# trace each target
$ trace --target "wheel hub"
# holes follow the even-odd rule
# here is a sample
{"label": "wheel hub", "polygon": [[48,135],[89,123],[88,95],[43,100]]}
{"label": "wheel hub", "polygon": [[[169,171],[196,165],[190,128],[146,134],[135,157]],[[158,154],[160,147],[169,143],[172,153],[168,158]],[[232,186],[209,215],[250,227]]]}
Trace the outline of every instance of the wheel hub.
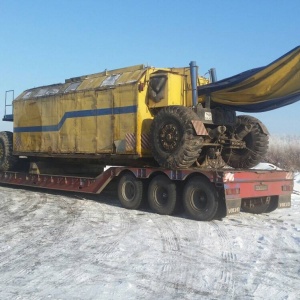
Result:
{"label": "wheel hub", "polygon": [[207,208],[208,202],[206,193],[200,190],[195,190],[192,196],[192,203],[191,203],[194,209],[200,211],[205,211]]}
{"label": "wheel hub", "polygon": [[160,138],[160,142],[165,151],[171,152],[175,150],[178,147],[180,138],[180,134],[178,128],[175,124],[166,124],[161,128],[159,136]]}
{"label": "wheel hub", "polygon": [[133,184],[131,183],[133,182],[127,182],[124,186],[122,191],[124,199],[129,202],[133,201],[135,194],[135,188]]}
{"label": "wheel hub", "polygon": [[158,187],[156,190],[156,195],[155,199],[157,204],[160,206],[165,206],[167,204],[168,200],[168,194],[167,190],[163,187]]}

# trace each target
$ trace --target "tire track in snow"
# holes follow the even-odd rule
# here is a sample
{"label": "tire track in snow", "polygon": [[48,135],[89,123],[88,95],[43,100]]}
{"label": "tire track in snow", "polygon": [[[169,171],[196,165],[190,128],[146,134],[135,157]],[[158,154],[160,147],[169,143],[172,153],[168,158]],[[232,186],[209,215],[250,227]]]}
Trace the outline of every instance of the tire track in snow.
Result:
{"label": "tire track in snow", "polygon": [[[205,233],[199,229],[201,225],[197,222],[189,220],[177,219],[179,218],[168,216],[156,216],[151,218],[159,237],[162,249],[162,253],[159,260],[160,268],[156,278],[152,279],[156,286],[156,294],[160,299],[164,294],[164,299],[192,299],[206,297],[210,294],[210,291],[205,290],[199,282],[201,282],[201,259],[199,263],[199,250],[201,254],[201,241]],[[186,226],[182,226],[182,222],[186,223]],[[199,269],[194,267],[199,264]],[[203,222],[202,227],[206,225]]]}
{"label": "tire track in snow", "polygon": [[[276,226],[271,225],[272,230],[272,234],[275,240],[269,240],[265,234],[254,234],[253,244],[255,241],[257,245],[255,252],[252,256],[247,266],[248,277],[247,280],[248,291],[254,294],[257,289],[265,288],[266,282],[268,275],[269,269],[274,259],[274,252],[273,254],[274,246],[274,242],[279,233],[279,232]],[[250,216],[252,219],[260,217],[258,216],[256,217]],[[266,224],[261,225],[266,227]],[[259,219],[258,222],[262,222]]]}
{"label": "tire track in snow", "polygon": [[[0,262],[3,262],[3,268],[10,264],[10,258],[12,255],[12,253],[16,254],[18,258],[22,259],[23,256],[26,255],[26,251],[27,247],[25,242],[21,251],[17,251],[14,249],[16,245],[29,235],[28,231],[33,227],[28,223],[31,221],[29,215],[33,215],[34,211],[40,208],[41,204],[45,203],[43,197],[38,197],[34,195],[28,196],[22,191],[13,189],[9,189],[9,191],[14,191],[14,197],[19,200],[12,202],[4,208],[4,207],[0,208],[4,217],[2,215],[1,221],[4,223],[0,225],[3,231],[4,227],[7,232],[9,227],[9,235],[0,237],[6,240],[6,246],[4,250],[10,250],[8,251],[3,251],[1,254]],[[31,249],[29,248],[29,254]]]}
{"label": "tire track in snow", "polygon": [[160,256],[160,267],[157,276],[159,279],[158,283],[156,279],[152,280],[152,285],[154,281],[155,285],[157,285],[157,289],[156,293],[157,295],[169,293],[170,291],[170,282],[172,282],[172,286],[171,289],[175,289],[175,295],[178,290],[178,282],[173,283],[173,276],[172,274],[173,270],[178,268],[178,264],[179,262],[177,258],[180,250],[179,236],[172,227],[172,225],[170,225],[172,217],[164,216],[154,214],[151,216],[151,220],[158,234],[162,249],[162,252]]}
{"label": "tire track in snow", "polygon": [[208,224],[210,224],[217,234],[219,241],[220,249],[222,249],[221,258],[221,275],[219,279],[218,285],[220,285],[218,288],[218,292],[224,293],[225,292],[229,299],[233,299],[235,296],[235,281],[234,277],[233,272],[235,268],[236,256],[232,248],[232,241],[230,240],[226,230],[223,224],[219,225],[218,222],[220,221],[212,221]]}
{"label": "tire track in snow", "polygon": [[[97,235],[102,241],[99,249],[99,253],[97,255],[97,259],[105,259],[109,257],[113,258],[117,256],[120,250],[119,247],[120,243],[131,230],[131,223],[130,212],[126,210],[122,209],[116,211],[116,208],[109,206],[111,205],[106,205],[105,210],[106,212],[103,219],[101,231],[102,231],[102,236]],[[89,218],[87,221],[90,223]],[[105,234],[103,236],[103,230]]]}
{"label": "tire track in snow", "polygon": [[[14,192],[14,197],[15,201],[12,201],[8,211],[13,222],[13,232],[10,228],[10,234],[14,233],[10,238],[10,249],[1,254],[1,262],[0,269],[4,272],[14,272],[14,276],[9,277],[5,280],[5,284],[17,284],[19,278],[29,276],[41,265],[40,256],[46,247],[49,251],[54,244],[56,248],[61,239],[62,240],[64,235],[67,235],[67,230],[70,225],[70,207],[72,204],[62,197],[59,201],[53,199],[53,195],[49,194],[29,191],[17,190],[12,189]],[[57,205],[52,205],[54,201]],[[71,208],[72,214],[75,212]],[[47,211],[46,218],[44,212]]]}
{"label": "tire track in snow", "polygon": [[[77,207],[76,209],[80,211],[80,225],[84,227],[89,233],[93,233],[97,238],[106,238],[115,239],[116,244],[121,238],[122,240],[122,235],[126,234],[129,230],[131,222],[129,211],[125,209],[117,207],[117,208],[110,204],[106,204],[107,201],[105,192],[104,195],[87,195],[83,196],[78,194],[72,196],[77,199]],[[95,212],[95,205],[99,206]],[[103,235],[102,229],[105,233]],[[99,229],[101,226],[101,232]]]}
{"label": "tire track in snow", "polygon": [[[96,228],[98,224],[93,219],[92,222],[84,213],[87,211],[81,205],[89,207],[88,202],[66,198],[60,195],[50,195],[46,196],[46,208],[41,205],[40,209],[46,209],[47,214],[40,213],[47,218],[32,218],[29,226],[34,227],[33,234],[29,237],[27,233],[23,237],[26,241],[23,246],[18,246],[18,251],[8,255],[14,257],[14,260],[9,259],[9,264],[13,263],[15,271],[13,277],[6,280],[6,284],[12,285],[18,285],[18,281],[22,278],[34,276],[35,269],[40,267],[40,263],[35,263],[40,260],[40,255],[47,249],[48,256],[50,253],[50,259],[41,263],[44,265],[48,265],[52,269],[61,269],[59,278],[67,284],[71,279],[81,283],[83,285],[87,283],[82,278],[82,272],[75,270],[70,273],[69,267],[65,264],[64,259],[73,259],[70,257],[67,258],[65,253],[69,253],[73,256],[82,257],[82,250],[76,251],[69,248],[73,238],[76,240],[76,248],[81,247],[89,247],[90,243],[87,239],[92,238],[90,234],[91,228],[94,231],[92,235],[96,233]],[[115,219],[114,224],[118,224],[118,229],[127,228],[122,221],[122,214],[116,213],[112,207],[109,211],[109,206],[102,215],[107,217],[107,219]],[[88,223],[88,238],[79,240],[76,237],[76,229],[81,233]],[[62,255],[51,257],[51,248],[53,247],[54,254],[60,246],[61,242],[69,246],[63,249]],[[98,251],[93,255],[96,256],[99,252],[107,255],[113,252],[114,244],[104,243],[104,246],[110,247],[105,251]],[[48,290],[49,294],[55,295],[57,289],[63,283],[59,283]],[[31,209],[27,211],[23,210],[26,221],[30,220],[31,212],[35,209]],[[110,240],[116,237],[116,234],[110,232],[106,235]],[[121,236],[124,230],[118,230],[117,236]],[[33,196],[38,204],[40,200],[38,197]],[[35,206],[29,200],[29,207]],[[101,230],[99,230],[97,237],[101,236]],[[78,261],[74,261],[75,265],[80,264]],[[106,220],[110,225],[112,220]],[[76,224],[79,218],[78,227]],[[31,195],[36,195],[33,191]],[[117,245],[117,241],[114,241],[115,245]],[[90,258],[93,253],[89,253]],[[64,265],[67,269],[62,269]],[[43,276],[37,280],[42,280]],[[16,211],[20,213],[21,209]],[[18,233],[21,233],[19,228]]]}
{"label": "tire track in snow", "polygon": [[[130,231],[133,219],[130,211],[104,203],[98,201],[90,201],[83,198],[83,201],[80,201],[80,208],[82,212],[80,218],[79,231],[84,230],[87,234],[86,238],[77,242],[81,242],[80,249],[82,261],[87,260],[88,264],[92,264],[93,267],[100,268],[102,274],[105,274],[105,279],[101,276],[100,284],[107,281],[109,285],[111,280],[121,281],[122,283],[124,274],[127,274],[126,268],[119,267],[117,263],[124,254],[120,248],[120,245]],[[72,275],[75,281],[78,282],[78,286],[94,285],[99,281],[96,276],[83,280],[82,277],[82,272],[75,271]],[[110,295],[112,299],[114,296],[114,290]],[[101,196],[97,200],[101,200]],[[94,200],[93,197],[89,197]],[[95,212],[95,207],[97,208]]]}
{"label": "tire track in snow", "polygon": [[286,274],[287,270],[284,266],[287,260],[292,260],[292,257],[297,257],[299,252],[295,251],[291,253],[290,247],[287,247],[287,251],[283,251],[286,247],[283,233],[286,229],[283,220],[271,219],[263,215],[260,215],[255,217],[251,216],[251,218],[256,218],[260,226],[264,230],[255,236],[256,240],[256,253],[252,257],[251,263],[248,264],[249,267],[247,271],[249,275],[247,282],[247,286],[250,293],[254,295],[266,294],[273,299],[285,299],[290,296],[287,290],[295,288],[290,284],[290,280],[298,277],[295,273],[295,278],[291,278]]}
{"label": "tire track in snow", "polygon": [[[2,202],[0,225],[3,229],[0,258],[6,254],[9,264],[0,261],[0,268],[2,280],[0,290],[1,299],[41,299],[54,298],[75,299],[77,298],[94,299],[100,296],[104,299],[242,299],[264,298],[285,299],[297,299],[299,283],[299,244],[292,238],[299,238],[299,209],[283,210],[269,216],[254,216],[247,214],[228,218],[222,222],[216,221],[203,223],[175,217],[161,216],[150,213],[124,210],[104,197],[104,203],[89,200],[79,201],[60,195],[49,195],[46,202],[39,206],[40,193],[34,193],[37,197],[25,205],[26,198],[31,192],[22,192],[8,196],[12,200]],[[13,248],[12,241],[17,241],[20,252]],[[20,218],[14,224],[11,218],[19,214]],[[24,210],[27,206],[27,216],[22,216],[21,205]],[[115,240],[116,244],[111,248],[110,242]],[[239,225],[232,221],[242,219]],[[59,232],[59,225],[66,228]],[[121,217],[124,224],[119,224]],[[121,234],[120,240],[115,237]],[[234,257],[236,252],[239,260]],[[280,220],[282,212],[284,219]],[[18,258],[16,254],[24,255]],[[231,265],[234,269],[231,274]]]}

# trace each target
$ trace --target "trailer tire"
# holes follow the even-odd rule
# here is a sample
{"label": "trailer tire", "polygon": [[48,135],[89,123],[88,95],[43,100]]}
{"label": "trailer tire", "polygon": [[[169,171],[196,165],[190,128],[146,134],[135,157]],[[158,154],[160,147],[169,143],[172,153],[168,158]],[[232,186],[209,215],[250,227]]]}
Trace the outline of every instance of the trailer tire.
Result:
{"label": "trailer tire", "polygon": [[130,174],[129,172],[122,174],[118,184],[118,196],[119,200],[124,208],[131,209],[139,209],[142,204],[144,197],[144,186],[142,180],[141,180],[137,178],[131,173]]}
{"label": "trailer tire", "polygon": [[209,180],[203,177],[199,176],[195,176],[188,180],[185,185],[183,192],[183,201],[185,210],[188,215],[192,218],[199,221],[210,221],[215,217],[218,210],[218,205],[219,205],[217,192],[216,189]]}
{"label": "trailer tire", "polygon": [[156,175],[151,181],[148,188],[148,200],[150,208],[155,212],[159,214],[166,215],[172,215],[176,209],[177,199],[177,195],[176,184],[170,180],[167,176],[163,175]]}
{"label": "trailer tire", "polygon": [[0,171],[7,171],[12,170],[15,165],[16,165],[17,159],[12,153],[13,153],[13,134],[12,132],[4,131],[5,132],[0,132]]}
{"label": "trailer tire", "polygon": [[[244,115],[237,117],[242,125],[251,124],[253,125],[251,132],[246,135],[243,140],[246,142],[246,148],[242,149],[225,149],[222,154],[223,159],[230,167],[237,168],[251,168],[255,166],[262,161],[266,154],[268,150],[268,145],[269,141],[268,134],[265,133],[262,128],[264,125],[257,119],[251,116]],[[239,125],[233,129],[234,133],[238,129],[240,125]]]}
{"label": "trailer tire", "polygon": [[155,117],[151,125],[150,134],[151,144],[151,148],[153,156],[160,166],[170,169],[187,168],[194,164],[199,155],[202,145],[200,136],[195,135],[195,131],[191,121],[194,120],[200,120],[196,113],[189,108],[181,106],[169,106],[161,109]]}

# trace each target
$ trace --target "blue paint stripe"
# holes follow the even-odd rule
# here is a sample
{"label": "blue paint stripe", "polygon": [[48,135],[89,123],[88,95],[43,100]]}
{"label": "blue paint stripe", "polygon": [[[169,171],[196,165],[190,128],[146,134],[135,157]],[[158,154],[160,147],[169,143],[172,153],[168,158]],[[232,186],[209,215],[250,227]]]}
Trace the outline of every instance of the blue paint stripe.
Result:
{"label": "blue paint stripe", "polygon": [[27,132],[44,132],[59,131],[67,119],[75,118],[88,117],[96,116],[113,115],[119,114],[136,113],[137,111],[137,107],[138,106],[134,105],[133,106],[129,106],[110,108],[106,108],[91,110],[74,111],[66,112],[58,124],[54,125],[40,126],[18,127],[14,127],[14,132],[18,133]]}

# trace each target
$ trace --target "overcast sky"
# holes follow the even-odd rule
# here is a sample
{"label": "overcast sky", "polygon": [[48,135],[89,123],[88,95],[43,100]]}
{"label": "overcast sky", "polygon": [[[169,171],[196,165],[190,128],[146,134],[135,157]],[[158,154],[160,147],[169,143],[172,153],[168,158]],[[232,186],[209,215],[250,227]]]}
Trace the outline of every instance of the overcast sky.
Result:
{"label": "overcast sky", "polygon": [[[0,117],[4,115],[4,98],[6,90],[15,89],[15,97],[26,89],[38,86],[62,82],[67,78],[143,63],[158,67],[187,66],[191,60],[196,60],[202,75],[211,67],[216,67],[218,79],[222,79],[252,68],[266,65],[300,44],[300,0],[258,0],[246,1],[240,0],[216,1],[188,0],[161,0],[143,1],[125,0],[121,1],[81,0],[53,0],[49,1],[29,0],[0,0]],[[256,117],[263,121],[273,135],[285,134],[300,135],[300,102],[271,112],[257,114]],[[0,122],[1,130],[12,130],[12,123]]]}

